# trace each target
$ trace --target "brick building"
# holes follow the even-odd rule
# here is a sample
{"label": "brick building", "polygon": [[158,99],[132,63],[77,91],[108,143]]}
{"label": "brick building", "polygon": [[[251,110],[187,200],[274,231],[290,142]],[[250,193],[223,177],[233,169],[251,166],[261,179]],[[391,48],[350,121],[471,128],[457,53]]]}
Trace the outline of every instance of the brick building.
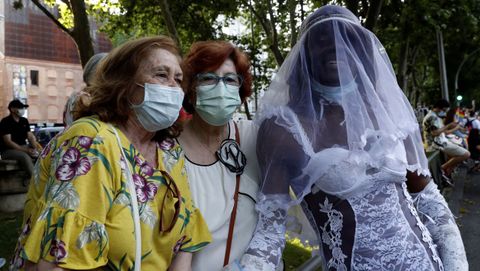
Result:
{"label": "brick building", "polygon": [[[72,38],[61,30],[41,11],[30,1],[23,1],[25,8],[18,10],[13,9],[13,0],[0,0],[0,119],[9,114],[7,105],[14,97],[23,100],[29,104],[28,117],[31,123],[61,123],[63,110],[66,99],[74,91],[79,90],[84,86],[82,78],[82,69],[76,46]],[[91,37],[95,40],[94,44],[95,52],[105,52],[111,50],[111,44],[105,36],[99,34],[93,29]]]}

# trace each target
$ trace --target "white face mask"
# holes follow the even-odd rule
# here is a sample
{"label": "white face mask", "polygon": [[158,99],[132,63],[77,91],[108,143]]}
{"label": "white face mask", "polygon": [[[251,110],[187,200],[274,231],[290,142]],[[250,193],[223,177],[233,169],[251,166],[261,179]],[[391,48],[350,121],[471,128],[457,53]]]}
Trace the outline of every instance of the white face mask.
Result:
{"label": "white face mask", "polygon": [[236,109],[241,105],[241,101],[239,93],[239,87],[226,84],[221,81],[216,86],[212,88],[212,85],[198,86],[197,89],[197,94],[195,110],[206,123],[215,126],[221,126],[227,123],[231,118]]}
{"label": "white face mask", "polygon": [[20,117],[23,117],[25,114],[26,110],[23,108],[19,109],[18,108],[18,113]]}
{"label": "white face mask", "polygon": [[357,88],[357,84],[356,84],[355,80],[353,80],[349,83],[345,85],[341,86],[329,86],[323,85],[318,82],[314,80],[311,80],[311,84],[312,90],[316,92],[326,100],[331,103],[337,104],[341,104],[342,99],[342,95],[344,96],[353,91]]}
{"label": "white face mask", "polygon": [[438,114],[438,117],[442,117],[440,118],[446,117],[446,112],[442,110],[442,112],[441,110]]}
{"label": "white face mask", "polygon": [[158,84],[145,83],[144,88],[145,92],[144,97],[144,101],[138,105],[132,105],[132,109],[135,111],[137,118],[140,123],[147,131],[154,132],[170,127],[177,119],[183,102],[184,94],[181,88],[177,87],[170,87]]}

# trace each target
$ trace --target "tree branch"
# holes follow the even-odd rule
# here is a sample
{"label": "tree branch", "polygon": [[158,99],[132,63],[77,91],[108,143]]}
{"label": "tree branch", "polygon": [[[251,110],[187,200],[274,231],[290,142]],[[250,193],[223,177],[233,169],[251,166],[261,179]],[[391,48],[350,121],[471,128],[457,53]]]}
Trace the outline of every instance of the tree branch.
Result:
{"label": "tree branch", "polygon": [[164,20],[165,23],[170,36],[170,37],[174,39],[177,44],[178,47],[181,48],[180,40],[173,20],[167,0],[161,0],[159,2]]}
{"label": "tree branch", "polygon": [[47,9],[37,0],[31,0],[44,14],[48,17],[62,30],[71,36],[72,36],[72,31],[68,29],[62,24],[61,24],[55,16]]}
{"label": "tree branch", "polygon": [[375,33],[374,29],[378,20],[379,15],[383,4],[383,0],[372,0],[370,6],[369,6],[366,20],[365,25],[366,28]]}
{"label": "tree branch", "polygon": [[81,61],[83,67],[94,53],[94,50],[92,40],[90,33],[90,26],[87,13],[86,12],[86,6],[84,0],[70,0],[71,4],[74,22],[74,27],[71,35],[78,47]]}
{"label": "tree branch", "polygon": [[270,44],[269,48],[272,52],[279,67],[283,63],[284,57],[281,52],[278,45],[278,35],[274,23],[274,18],[273,11],[270,0],[267,0],[268,7],[271,20],[266,19],[266,15],[263,17],[258,13],[252,5],[245,0],[240,1],[251,10],[260,23],[266,34],[266,35],[270,40]]}
{"label": "tree branch", "polygon": [[292,47],[295,45],[297,38],[296,19],[295,21],[296,15],[296,5],[297,7],[296,1],[290,0],[288,0],[289,17],[291,32],[290,46]]}

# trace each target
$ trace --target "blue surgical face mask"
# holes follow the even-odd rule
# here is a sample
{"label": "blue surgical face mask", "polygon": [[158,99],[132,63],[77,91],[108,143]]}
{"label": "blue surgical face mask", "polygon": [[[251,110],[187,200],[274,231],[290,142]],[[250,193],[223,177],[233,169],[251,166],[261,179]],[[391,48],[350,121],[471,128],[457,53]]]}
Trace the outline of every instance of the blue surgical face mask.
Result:
{"label": "blue surgical face mask", "polygon": [[442,118],[446,117],[446,112],[442,110],[443,111],[438,112],[438,117]]}
{"label": "blue surgical face mask", "polygon": [[311,87],[314,92],[319,94],[322,98],[331,103],[337,104],[341,104],[342,99],[342,95],[346,95],[350,93],[356,89],[357,87],[355,80],[353,80],[349,83],[345,85],[341,86],[329,86],[323,85],[318,82],[314,80],[311,80]]}
{"label": "blue surgical face mask", "polygon": [[204,121],[213,126],[221,126],[227,123],[232,117],[236,109],[241,105],[241,101],[239,93],[239,86],[226,85],[221,81],[215,86],[210,85],[202,86],[197,86],[196,90],[197,92],[195,110]]}
{"label": "blue surgical face mask", "polygon": [[145,83],[144,88],[145,92],[144,97],[144,101],[140,104],[131,106],[135,113],[139,122],[147,131],[154,132],[170,127],[177,119],[183,102],[184,94],[181,88],[177,87],[170,87],[158,84]]}

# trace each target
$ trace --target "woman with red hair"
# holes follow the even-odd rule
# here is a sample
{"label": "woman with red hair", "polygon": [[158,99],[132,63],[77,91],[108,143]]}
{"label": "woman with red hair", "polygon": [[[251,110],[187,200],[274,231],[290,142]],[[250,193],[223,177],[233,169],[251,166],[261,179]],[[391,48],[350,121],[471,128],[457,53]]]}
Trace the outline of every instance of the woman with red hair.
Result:
{"label": "woman with red hair", "polygon": [[256,129],[251,121],[233,121],[232,117],[234,113],[251,93],[251,83],[252,77],[249,71],[250,65],[246,54],[229,42],[221,41],[205,41],[193,44],[183,63],[184,79],[183,87],[185,92],[184,108],[192,117],[185,122],[183,131],[178,140],[182,148],[182,154],[185,158],[185,167],[195,204],[203,214],[213,238],[213,242],[207,246],[203,252],[194,254],[192,266],[193,270],[221,270],[224,265],[237,259],[241,258],[251,238],[257,222],[257,215],[254,208],[259,181],[255,151]]}

